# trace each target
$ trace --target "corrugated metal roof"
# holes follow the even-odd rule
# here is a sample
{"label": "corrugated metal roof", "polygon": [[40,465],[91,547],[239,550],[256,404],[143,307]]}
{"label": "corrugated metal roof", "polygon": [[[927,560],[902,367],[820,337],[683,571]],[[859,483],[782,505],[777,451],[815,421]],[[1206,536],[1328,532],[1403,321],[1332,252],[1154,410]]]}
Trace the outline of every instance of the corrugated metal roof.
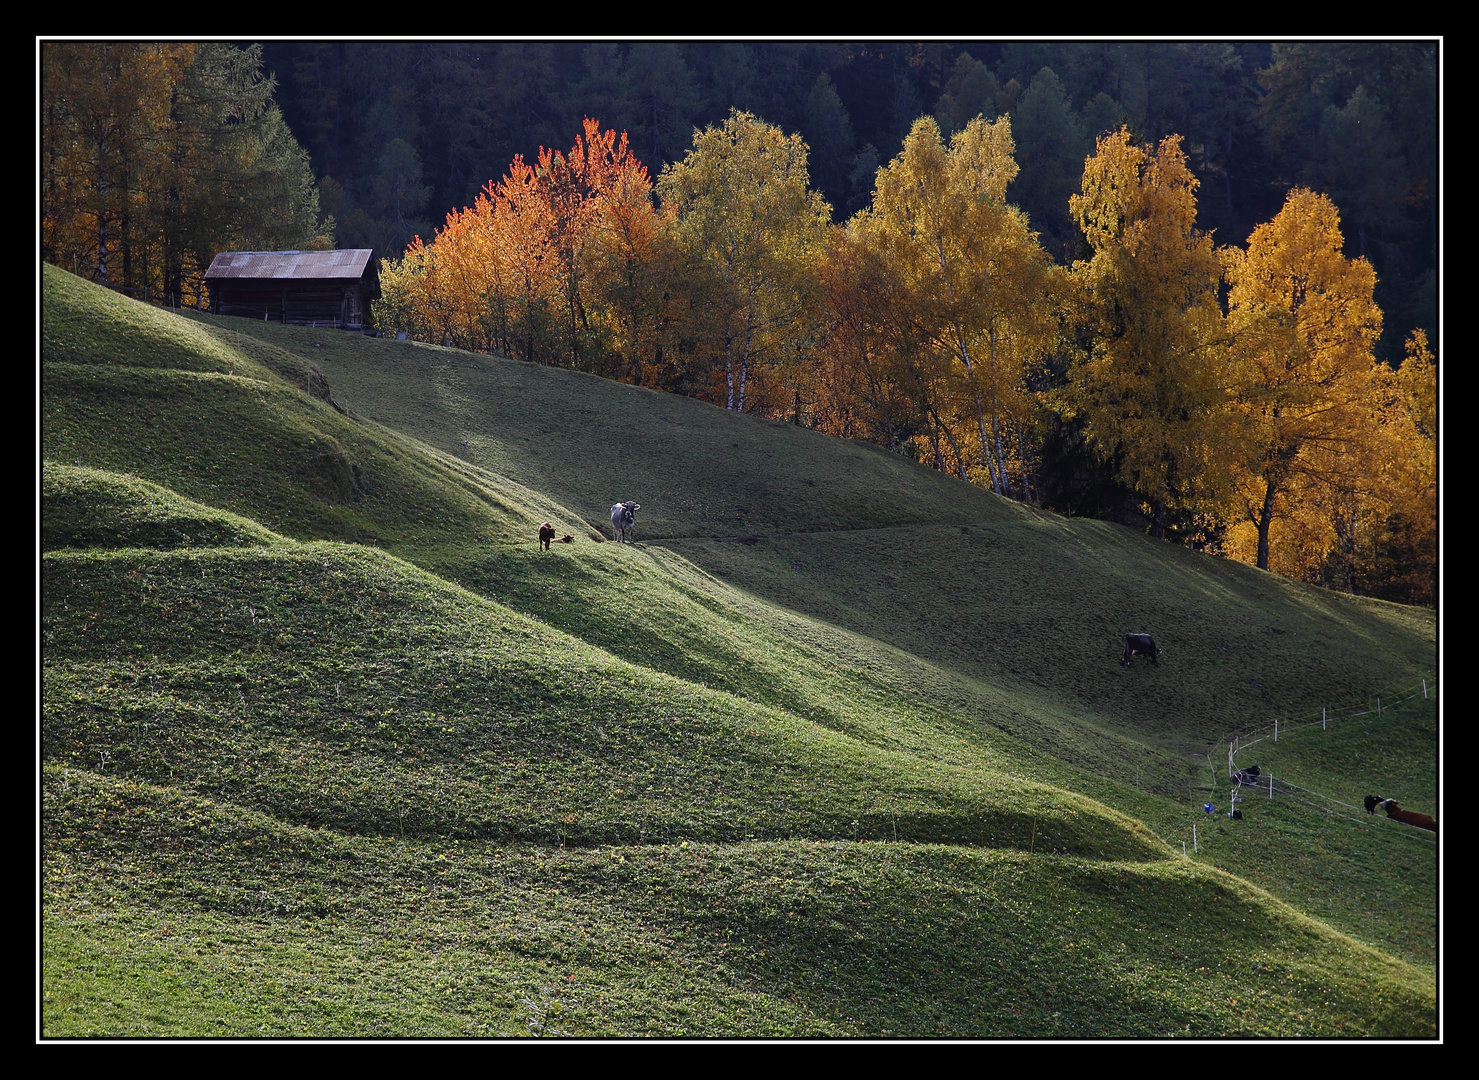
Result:
{"label": "corrugated metal roof", "polygon": [[223,252],[217,254],[206,274],[206,279],[291,279],[296,280],[319,279],[357,279],[363,276],[372,254],[372,249],[346,249],[327,251]]}

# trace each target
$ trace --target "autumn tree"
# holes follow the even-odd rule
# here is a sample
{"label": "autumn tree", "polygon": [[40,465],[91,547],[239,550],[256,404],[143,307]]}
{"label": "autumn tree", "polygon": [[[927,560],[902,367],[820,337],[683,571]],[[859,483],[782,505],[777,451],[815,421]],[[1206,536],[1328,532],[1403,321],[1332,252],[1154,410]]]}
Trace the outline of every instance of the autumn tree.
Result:
{"label": "autumn tree", "polygon": [[1056,333],[1050,301],[1053,280],[1048,259],[1020,210],[1004,201],[1007,187],[1017,174],[1010,121],[975,118],[945,144],[933,117],[917,120],[899,156],[878,172],[872,209],[858,216],[854,228],[896,279],[897,317],[907,319],[912,338],[924,351],[934,388],[924,402],[963,479],[974,471],[999,494],[1011,494],[1010,465],[1017,458],[1020,495],[1028,493],[1020,442],[1014,455],[1011,444],[1035,405],[1025,389],[1026,375],[1050,350]]}
{"label": "autumn tree", "polygon": [[583,254],[584,270],[596,303],[591,320],[600,327],[604,361],[599,373],[635,384],[663,388],[671,373],[666,361],[671,328],[675,320],[672,285],[676,261],[670,234],[657,210],[647,169],[625,152],[624,138],[601,185]]}
{"label": "autumn tree", "polygon": [[[402,259],[383,260],[377,320],[418,338],[545,363],[602,371],[641,370],[630,350],[640,349],[652,293],[649,270],[658,233],[647,170],[631,155],[626,138],[588,118],[568,153],[542,148],[534,165],[516,155],[502,179],[487,184],[469,207],[452,212],[430,243],[414,238]],[[613,364],[605,356],[613,347],[627,350],[628,357]]]}
{"label": "autumn tree", "polygon": [[[1339,500],[1372,491],[1376,483],[1378,424],[1372,350],[1382,327],[1382,314],[1372,298],[1376,275],[1366,259],[1345,259],[1338,212],[1327,196],[1305,189],[1292,190],[1277,217],[1253,230],[1246,251],[1225,251],[1230,327],[1236,336],[1235,355],[1240,366],[1238,405],[1250,442],[1237,470],[1241,515],[1256,531],[1255,563],[1264,570],[1271,567],[1270,539],[1276,518],[1309,530],[1312,521],[1333,522]],[[1311,507],[1319,504],[1325,512],[1311,516]]]}
{"label": "autumn tree", "polygon": [[181,83],[197,46],[135,43],[43,43],[42,52],[42,258],[104,284],[125,285],[131,275],[118,263],[131,261],[143,211],[142,186],[160,162],[161,141],[168,131],[170,95]]}
{"label": "autumn tree", "polygon": [[1387,451],[1385,507],[1376,535],[1376,557],[1368,578],[1368,591],[1391,600],[1435,606],[1437,600],[1438,544],[1438,427],[1437,364],[1424,331],[1416,328],[1406,341],[1406,356],[1396,373],[1383,365],[1376,366],[1384,396],[1382,417]]}
{"label": "autumn tree", "polygon": [[837,436],[871,441],[903,453],[917,436],[934,449],[932,466],[945,472],[940,433],[931,425],[928,401],[928,380],[918,339],[908,319],[898,317],[905,307],[898,277],[890,271],[883,253],[863,237],[855,222],[851,228],[833,230],[821,270],[821,289],[828,323],[816,355],[817,395],[813,409],[814,426]]}
{"label": "autumn tree", "polygon": [[106,284],[161,297],[173,303],[202,298],[203,275],[218,250],[331,247],[332,221],[320,221],[318,198],[306,157],[286,127],[273,100],[275,83],[261,72],[260,47],[241,49],[227,43],[178,44],[65,42],[42,45],[42,257]]}
{"label": "autumn tree", "polygon": [[1101,458],[1115,464],[1121,481],[1151,506],[1153,536],[1165,536],[1168,507],[1189,512],[1215,504],[1225,489],[1231,440],[1230,373],[1221,348],[1225,337],[1218,297],[1220,266],[1210,236],[1195,228],[1197,179],[1190,173],[1178,136],[1169,136],[1156,147],[1135,145],[1125,127],[1098,140],[1096,152],[1086,163],[1081,193],[1070,198],[1070,208],[1091,249],[1092,258],[1074,264],[1083,337],[1083,355],[1069,372],[1069,386],[1063,399],[1070,414],[1078,417]]}
{"label": "autumn tree", "polygon": [[744,412],[753,376],[774,376],[798,338],[804,338],[814,307],[808,296],[831,217],[827,204],[808,187],[807,146],[798,135],[788,135],[748,113],[733,111],[723,124],[695,133],[693,146],[683,160],[667,167],[656,184],[659,201],[672,213],[673,241],[698,273],[692,286],[704,292],[707,326],[697,332],[722,367],[725,408]]}
{"label": "autumn tree", "polygon": [[[631,274],[651,231],[651,184],[644,166],[631,155],[627,136],[608,129],[603,133],[597,120],[586,118],[582,131],[566,154],[541,148],[536,169],[552,249],[560,278],[564,350],[569,367],[587,367],[587,354],[596,347],[597,326],[591,316],[591,298],[584,279],[590,262],[610,253],[613,240],[628,259]],[[597,237],[606,240],[605,250],[597,252]]]}
{"label": "autumn tree", "polygon": [[382,258],[380,274],[381,295],[374,308],[377,325],[422,340],[531,360],[548,358],[541,353],[557,292],[547,222],[534,188],[538,181],[534,168],[516,156],[504,178],[488,182],[469,207],[448,213],[444,226],[429,243],[413,236],[402,258]]}

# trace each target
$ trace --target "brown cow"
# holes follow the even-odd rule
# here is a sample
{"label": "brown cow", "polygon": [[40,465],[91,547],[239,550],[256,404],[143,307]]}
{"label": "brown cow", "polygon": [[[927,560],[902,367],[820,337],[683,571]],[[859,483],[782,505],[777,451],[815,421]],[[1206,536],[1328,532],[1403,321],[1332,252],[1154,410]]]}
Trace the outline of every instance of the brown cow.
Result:
{"label": "brown cow", "polygon": [[1382,799],[1368,794],[1364,800],[1368,813],[1373,813],[1376,806],[1380,806],[1385,809],[1389,818],[1436,833],[1438,830],[1436,820],[1431,816],[1417,812],[1404,810],[1392,799]]}
{"label": "brown cow", "polygon": [[542,550],[549,550],[550,544],[556,535],[556,531],[550,522],[545,522],[540,525],[538,532],[538,536],[539,544]]}

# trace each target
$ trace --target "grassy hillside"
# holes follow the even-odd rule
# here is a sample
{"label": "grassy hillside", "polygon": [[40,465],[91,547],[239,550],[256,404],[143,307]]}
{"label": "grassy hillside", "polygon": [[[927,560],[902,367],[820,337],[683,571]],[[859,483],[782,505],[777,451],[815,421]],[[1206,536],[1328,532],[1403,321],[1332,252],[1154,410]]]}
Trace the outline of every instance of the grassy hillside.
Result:
{"label": "grassy hillside", "polygon": [[[388,1033],[1433,1034],[1436,1022],[1430,925],[1318,902],[1326,880],[1308,867],[1258,878],[1265,851],[1221,841],[1205,853],[1370,943],[1362,946],[1247,883],[1170,852],[1206,777],[1208,742],[1253,716],[1433,668],[1432,614],[1331,596],[1097,525],[1042,515],[875,450],[566,372],[337,333],[174,315],[128,303],[47,267],[43,299],[43,1030],[75,1033]],[[1432,901],[1435,848],[1364,882]],[[1159,666],[1119,667],[1113,643],[1129,628],[1154,630],[1168,651]],[[600,542],[606,506],[620,497],[640,501],[637,547]],[[539,553],[533,527],[547,518],[577,541]],[[1431,738],[1416,727],[1382,752],[1431,754]],[[1390,842],[1377,822],[1359,822],[1353,852]]]}
{"label": "grassy hillside", "polygon": [[[1199,555],[1107,524],[1039,513],[872,447],[562,370],[408,343],[339,335],[339,342],[299,328],[251,324],[249,330],[289,351],[312,352],[338,396],[358,410],[450,453],[466,451],[469,461],[548,495],[610,536],[604,512],[618,498],[639,501],[638,540],[666,547],[716,577],[783,606],[884,641],[1071,713],[1085,710],[1127,729],[1205,723],[1212,739],[1258,710],[1296,708],[1433,668],[1434,613],[1312,589],[1241,564]],[[1156,682],[1115,670],[1122,633],[1152,631],[1170,655]],[[483,573],[496,588],[492,552],[464,552],[455,569]]]}
{"label": "grassy hillside", "polygon": [[1303,917],[1235,878],[1182,860],[1126,864],[1004,850],[918,844],[786,841],[570,849],[435,839],[405,842],[310,829],[160,787],[48,767],[43,1030],[48,1034],[460,1036],[501,1034],[775,1036],[1431,1035],[1432,1000],[1403,965]]}
{"label": "grassy hillside", "polygon": [[[1207,858],[1280,896],[1298,896],[1302,910],[1382,945],[1410,962],[1434,971],[1438,961],[1438,845],[1436,836],[1365,812],[1361,802],[1367,792],[1397,799],[1406,806],[1436,815],[1438,804],[1438,714],[1436,698],[1419,699],[1322,729],[1318,723],[1283,732],[1277,741],[1268,737],[1239,755],[1239,765],[1258,764],[1289,795],[1270,799],[1260,793],[1243,792],[1243,821],[1227,821],[1222,813],[1201,823]],[[1225,812],[1228,794],[1225,787],[1213,797]]]}
{"label": "grassy hillside", "polygon": [[636,667],[371,549],[314,543],[300,548],[53,552],[43,559],[42,648],[48,656],[43,756],[82,768],[109,768],[145,782],[175,784],[294,821],[351,833],[437,836],[580,845],[668,840],[877,836],[999,846],[1028,846],[1035,829],[1045,849],[1109,858],[1163,858],[1165,848],[1142,826],[1080,796],[982,769],[970,770],[885,751],[793,716]]}

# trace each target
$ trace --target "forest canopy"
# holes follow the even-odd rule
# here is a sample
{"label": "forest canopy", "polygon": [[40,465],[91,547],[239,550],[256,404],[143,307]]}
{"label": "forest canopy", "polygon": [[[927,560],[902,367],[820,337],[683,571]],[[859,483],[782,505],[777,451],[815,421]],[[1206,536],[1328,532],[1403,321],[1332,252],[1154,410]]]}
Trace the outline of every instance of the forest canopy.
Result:
{"label": "forest canopy", "polygon": [[1378,272],[1377,300],[1388,320],[1376,354],[1394,367],[1404,355],[1407,329],[1418,326],[1437,344],[1438,42],[1434,40],[1305,42],[997,41],[936,42],[270,42],[261,51],[286,121],[310,157],[325,212],[335,215],[338,244],[399,256],[413,234],[427,239],[451,211],[470,205],[488,181],[502,176],[516,154],[533,163],[541,147],[567,148],[587,117],[628,136],[630,151],[654,180],[691,150],[693,131],[721,125],[734,108],[806,141],[810,181],[841,224],[871,203],[876,169],[896,156],[920,116],[933,116],[945,141],[976,117],[1010,116],[1019,170],[1006,199],[1023,211],[1055,264],[1084,257],[1084,240],[1067,206],[1099,137],[1126,125],[1136,143],[1156,145],[1175,133],[1199,182],[1199,226],[1221,244],[1240,243],[1278,212],[1289,189],[1303,186],[1329,194],[1343,216],[1347,255],[1364,255]]}

